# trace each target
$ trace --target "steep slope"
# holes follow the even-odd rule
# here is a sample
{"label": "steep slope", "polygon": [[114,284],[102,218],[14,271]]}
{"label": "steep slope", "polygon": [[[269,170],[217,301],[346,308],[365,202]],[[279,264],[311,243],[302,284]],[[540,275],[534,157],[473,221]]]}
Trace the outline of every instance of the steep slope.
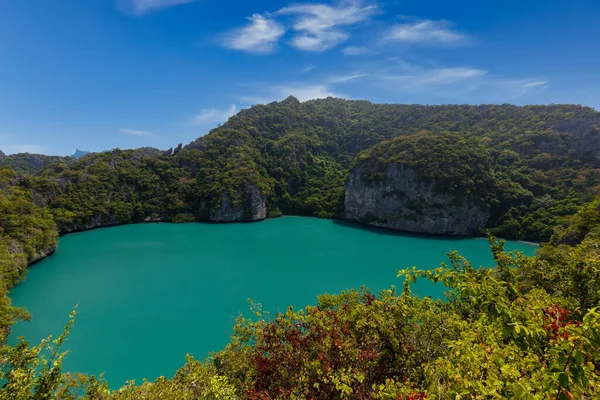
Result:
{"label": "steep slope", "polygon": [[397,138],[379,144],[361,155],[356,165],[351,169],[345,190],[344,218],[371,225],[405,231],[433,234],[466,235],[478,233],[487,225],[490,215],[490,194],[493,190],[493,180],[489,154],[479,139],[456,133],[422,133]]}
{"label": "steep slope", "polygon": [[344,186],[351,166],[359,153],[383,141],[424,131],[437,132],[450,131],[479,138],[490,154],[496,192],[486,226],[504,237],[537,240],[546,240],[562,217],[573,213],[579,204],[592,199],[600,182],[597,170],[600,166],[600,114],[589,108],[571,105],[533,106],[491,105],[475,106],[461,105],[435,106],[374,104],[364,101],[348,101],[332,98],[301,103],[292,97],[281,102],[258,106],[242,111],[220,127],[182,149],[178,156],[182,164],[197,181],[199,190],[214,210],[219,210],[222,193],[246,193],[242,181],[254,182],[266,200],[267,209],[272,215],[287,214],[339,217],[344,216]]}

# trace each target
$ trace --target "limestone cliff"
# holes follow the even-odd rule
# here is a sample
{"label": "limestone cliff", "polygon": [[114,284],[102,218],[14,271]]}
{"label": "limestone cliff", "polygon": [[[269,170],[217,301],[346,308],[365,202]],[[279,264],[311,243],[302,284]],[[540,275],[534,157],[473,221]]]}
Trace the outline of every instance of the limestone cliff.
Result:
{"label": "limestone cliff", "polygon": [[403,231],[420,233],[452,235],[474,235],[486,225],[490,216],[490,208],[485,200],[485,188],[489,183],[489,168],[487,164],[485,149],[461,134],[435,134],[423,133],[409,138],[400,138],[380,144],[364,155],[351,170],[345,186],[344,218],[360,223]]}
{"label": "limestone cliff", "polygon": [[119,222],[114,216],[105,215],[97,214],[99,215],[94,215],[84,221],[76,220],[66,223],[62,223],[59,227],[60,234],[62,234],[85,231],[97,228],[114,226],[122,224],[122,222]]}
{"label": "limestone cliff", "polygon": [[46,258],[51,255],[56,251],[57,246],[57,242],[52,245],[42,249],[38,249],[33,258],[26,261],[28,266],[33,264]]}
{"label": "limestone cliff", "polygon": [[456,235],[472,235],[485,226],[490,214],[488,205],[469,195],[458,195],[439,192],[439,182],[422,178],[417,169],[409,168],[399,164],[390,164],[385,171],[385,180],[366,182],[360,177],[368,166],[360,165],[351,170],[345,189],[345,218],[369,225],[410,232],[433,234]]}
{"label": "limestone cliff", "polygon": [[265,197],[256,186],[251,185],[247,185],[245,189],[245,194],[242,194],[243,201],[238,201],[232,200],[228,194],[223,193],[220,198],[220,202],[218,207],[210,211],[209,216],[209,220],[215,222],[255,221],[266,219],[267,214],[266,207],[266,201]]}

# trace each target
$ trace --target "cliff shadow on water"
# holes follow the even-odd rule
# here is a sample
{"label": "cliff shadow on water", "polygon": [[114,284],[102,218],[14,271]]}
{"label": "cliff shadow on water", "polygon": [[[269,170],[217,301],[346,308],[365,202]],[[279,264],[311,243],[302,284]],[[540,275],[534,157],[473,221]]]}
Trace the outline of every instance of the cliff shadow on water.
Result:
{"label": "cliff shadow on water", "polygon": [[[336,219],[334,220],[334,224],[348,228],[357,229],[376,234],[390,236],[421,239],[442,239],[450,241],[462,242],[477,238],[477,236],[461,236],[437,234],[416,233],[410,232],[400,231],[390,228],[367,225],[356,222]],[[485,236],[479,236],[482,238]]]}

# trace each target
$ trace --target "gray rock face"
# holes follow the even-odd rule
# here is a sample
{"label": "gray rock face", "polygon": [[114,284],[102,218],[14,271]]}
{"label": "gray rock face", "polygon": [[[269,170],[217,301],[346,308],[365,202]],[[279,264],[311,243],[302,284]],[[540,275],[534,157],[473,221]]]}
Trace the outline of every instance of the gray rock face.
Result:
{"label": "gray rock face", "polygon": [[564,141],[568,148],[575,151],[581,155],[589,155],[593,156],[600,161],[600,115],[596,112],[591,111],[577,116],[573,118],[560,120],[549,126],[553,130],[565,134]]}
{"label": "gray rock face", "polygon": [[43,249],[37,252],[31,260],[27,260],[27,265],[29,266],[42,260],[48,257],[53,254],[56,250],[57,245],[55,245],[49,248]]}
{"label": "gray rock face", "polygon": [[0,149],[0,160],[4,159],[6,157],[5,153],[3,153]]}
{"label": "gray rock face", "polygon": [[60,227],[60,234],[64,234],[69,233],[85,231],[97,228],[115,226],[120,224],[117,219],[111,216],[101,215],[94,215],[85,223],[72,223],[72,224]]}
{"label": "gray rock face", "polygon": [[257,187],[249,184],[246,188],[246,194],[245,199],[240,205],[234,205],[229,197],[225,194],[221,195],[220,206],[217,210],[210,211],[209,215],[209,220],[215,222],[255,221],[266,219],[267,214],[266,205],[266,200]]}
{"label": "gray rock face", "polygon": [[361,177],[364,168],[369,168],[369,165],[358,165],[352,169],[345,187],[345,208],[344,215],[346,219],[369,225],[402,231],[419,233],[453,235],[470,235],[475,233],[486,225],[490,214],[489,207],[481,200],[465,195],[457,195],[449,193],[440,193],[438,187],[439,183],[431,180],[420,179],[418,171],[399,164],[390,164],[385,171],[385,179],[366,183]]}

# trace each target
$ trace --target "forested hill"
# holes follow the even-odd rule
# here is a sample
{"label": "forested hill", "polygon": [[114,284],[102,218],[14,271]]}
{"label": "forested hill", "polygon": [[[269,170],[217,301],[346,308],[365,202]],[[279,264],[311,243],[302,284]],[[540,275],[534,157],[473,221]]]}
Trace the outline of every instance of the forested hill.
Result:
{"label": "forested hill", "polygon": [[[599,182],[597,169],[600,164],[600,114],[590,108],[571,105],[534,106],[491,105],[477,106],[460,105],[436,106],[375,104],[364,101],[348,101],[332,98],[301,103],[291,97],[282,102],[258,106],[242,111],[221,127],[185,147],[179,156],[182,165],[189,168],[197,176],[202,195],[212,207],[219,208],[223,193],[244,193],[246,184],[258,185],[267,199],[268,211],[276,213],[339,217],[344,215],[344,186],[350,169],[360,152],[389,139],[425,131],[436,133],[455,132],[474,138],[486,149],[493,172],[493,180],[487,200],[490,210],[486,226],[504,237],[537,240],[548,238],[561,215],[573,214],[575,205],[591,198]],[[471,148],[456,149],[456,160],[465,157]],[[429,150],[424,148],[418,151],[418,157]],[[452,164],[438,167],[452,170]]]}
{"label": "forested hill", "polygon": [[[432,233],[459,234],[477,234],[487,230],[501,237],[539,241],[547,240],[564,216],[573,214],[577,206],[591,199],[600,189],[600,114],[590,108],[573,105],[530,106],[494,105],[473,106],[465,105],[432,106],[375,104],[364,101],[348,101],[331,98],[301,103],[292,96],[286,100],[243,110],[226,123],[186,146],[164,151],[155,149],[119,150],[87,155],[79,160],[68,158],[54,162],[33,177],[23,176],[18,184],[31,191],[35,204],[50,209],[61,233],[100,226],[148,220],[194,221],[198,220],[227,221],[255,220],[285,214],[345,218],[375,225]],[[354,215],[352,208],[366,197],[376,199],[375,207],[386,203],[386,214]],[[458,221],[469,217],[471,222],[463,227]],[[413,138],[410,142],[394,143],[403,138]],[[440,218],[446,221],[441,227],[435,224]],[[461,145],[449,146],[462,137]],[[480,212],[472,214],[474,204]]]}

